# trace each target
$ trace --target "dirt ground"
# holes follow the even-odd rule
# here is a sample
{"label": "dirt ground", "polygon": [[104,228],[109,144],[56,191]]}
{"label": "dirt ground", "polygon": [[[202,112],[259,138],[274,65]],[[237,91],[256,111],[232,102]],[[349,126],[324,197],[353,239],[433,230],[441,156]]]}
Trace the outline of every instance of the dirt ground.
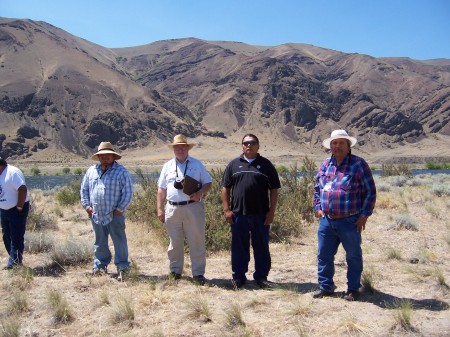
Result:
{"label": "dirt ground", "polygon": [[[273,289],[260,289],[251,279],[254,261],[250,261],[249,282],[243,289],[234,290],[231,283],[230,253],[226,252],[208,254],[206,276],[208,283],[202,287],[192,282],[188,255],[185,261],[185,271],[181,280],[174,281],[167,279],[168,267],[166,247],[161,245],[144,224],[128,222],[127,226],[130,254],[137,271],[136,277],[121,282],[116,279],[115,269],[112,265],[107,276],[93,277],[89,274],[91,263],[73,267],[51,267],[50,253],[25,254],[24,263],[35,274],[31,279],[16,271],[0,270],[0,316],[2,336],[11,336],[4,332],[11,321],[20,323],[20,336],[280,336],[450,336],[450,266],[448,258],[450,251],[450,221],[446,215],[450,210],[450,199],[449,195],[439,197],[431,192],[432,184],[450,184],[450,175],[444,175],[423,186],[396,187],[392,182],[377,179],[379,190],[377,207],[363,234],[363,247],[365,274],[375,291],[363,290],[361,300],[357,302],[347,302],[338,295],[346,289],[346,266],[344,253],[341,246],[336,256],[336,297],[313,300],[312,292],[317,289],[317,254],[316,222],[305,224],[304,235],[288,243],[271,243],[272,269],[268,279],[273,282]],[[57,229],[45,232],[61,243],[70,240],[82,241],[92,245],[93,235],[90,222],[79,205],[61,208],[62,216],[58,216],[53,192],[32,190],[31,194],[37,206],[56,219]],[[63,294],[73,313],[73,320],[67,323],[56,323],[48,298],[51,292]],[[392,229],[397,217],[407,213],[416,225],[417,230]],[[25,295],[28,304],[23,312],[11,313],[11,303],[17,302],[18,294]],[[399,308],[403,303],[411,304],[410,323],[402,326],[402,312]],[[5,265],[6,254],[3,248],[0,252],[0,262]]]}

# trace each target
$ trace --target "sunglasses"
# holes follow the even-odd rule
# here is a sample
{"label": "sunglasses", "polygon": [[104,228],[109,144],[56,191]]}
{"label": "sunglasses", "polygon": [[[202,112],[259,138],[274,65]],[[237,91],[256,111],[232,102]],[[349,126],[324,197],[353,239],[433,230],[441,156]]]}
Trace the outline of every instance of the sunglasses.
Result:
{"label": "sunglasses", "polygon": [[242,143],[243,145],[248,147],[249,146],[253,146],[259,144],[255,141],[247,141]]}

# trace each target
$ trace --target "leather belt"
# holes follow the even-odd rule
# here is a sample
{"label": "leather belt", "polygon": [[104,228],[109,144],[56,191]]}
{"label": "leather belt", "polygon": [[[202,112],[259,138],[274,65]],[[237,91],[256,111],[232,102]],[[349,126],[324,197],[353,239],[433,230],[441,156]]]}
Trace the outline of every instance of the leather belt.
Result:
{"label": "leather belt", "polygon": [[190,201],[186,201],[176,202],[168,201],[169,204],[175,206],[180,206],[189,204],[195,202],[194,200],[188,200]]}
{"label": "leather belt", "polygon": [[350,214],[334,215],[326,214],[326,216],[330,219],[334,220],[346,218],[357,214],[359,213],[352,213],[354,214]]}

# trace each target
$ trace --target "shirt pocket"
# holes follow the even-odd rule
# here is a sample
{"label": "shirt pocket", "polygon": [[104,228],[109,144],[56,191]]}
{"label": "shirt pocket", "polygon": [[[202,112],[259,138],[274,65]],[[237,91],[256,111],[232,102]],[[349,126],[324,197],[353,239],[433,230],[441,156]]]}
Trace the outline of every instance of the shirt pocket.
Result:
{"label": "shirt pocket", "polygon": [[353,177],[350,175],[344,175],[339,183],[340,185],[340,189],[346,191],[346,192],[350,190],[351,189],[352,179]]}

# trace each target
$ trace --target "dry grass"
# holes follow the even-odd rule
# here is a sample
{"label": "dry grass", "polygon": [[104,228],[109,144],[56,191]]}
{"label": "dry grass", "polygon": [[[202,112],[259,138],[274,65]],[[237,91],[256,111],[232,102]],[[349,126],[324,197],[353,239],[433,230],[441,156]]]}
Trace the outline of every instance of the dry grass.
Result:
{"label": "dry grass", "polygon": [[[429,179],[427,185],[419,184],[424,178],[410,186],[405,180],[394,180],[400,186],[384,183],[391,188],[379,192],[385,207],[379,207],[368,221],[363,237],[365,287],[373,289],[362,293],[361,301],[348,303],[339,297],[312,299],[312,292],[317,289],[317,221],[302,222],[300,235],[287,242],[271,243],[272,269],[268,279],[275,284],[272,290],[260,290],[251,278],[255,262],[250,260],[247,286],[239,290],[234,290],[230,281],[231,273],[229,250],[208,253],[206,275],[209,283],[202,287],[192,283],[188,254],[185,260],[183,279],[174,281],[167,278],[168,269],[167,248],[143,221],[127,221],[127,229],[132,267],[130,275],[122,282],[117,281],[114,266],[110,264],[109,275],[94,277],[86,273],[92,268],[92,249],[93,235],[90,223],[81,207],[59,207],[64,215],[58,215],[51,207],[41,215],[56,222],[50,226],[44,222],[33,231],[32,243],[24,258],[24,267],[0,273],[0,331],[0,336],[206,336],[259,336],[450,336],[450,292],[448,288],[450,269],[448,258],[450,251],[450,220],[444,214],[450,210],[450,196],[431,193],[433,180]],[[346,272],[345,255],[341,246],[336,256],[336,283],[338,293],[346,290]],[[416,224],[416,230],[388,230],[387,226],[404,213]],[[53,192],[31,191],[36,208],[55,204]],[[40,243],[48,240],[58,247],[61,266],[53,263],[55,248],[39,248]],[[6,255],[3,248],[0,252],[1,263],[6,263]],[[59,296],[58,300],[49,301],[49,291]],[[449,184],[449,178],[438,184]],[[12,311],[15,319],[11,321]]]}

